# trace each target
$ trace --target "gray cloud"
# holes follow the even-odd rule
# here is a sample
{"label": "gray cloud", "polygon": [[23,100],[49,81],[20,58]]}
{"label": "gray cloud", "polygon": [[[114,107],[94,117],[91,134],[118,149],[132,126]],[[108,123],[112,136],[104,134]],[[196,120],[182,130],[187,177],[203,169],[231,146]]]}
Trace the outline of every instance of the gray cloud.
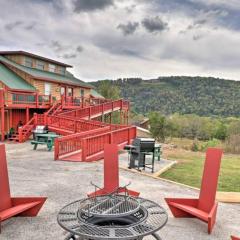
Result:
{"label": "gray cloud", "polygon": [[78,57],[77,56],[77,54],[71,53],[65,53],[67,54],[63,54],[62,57],[62,58],[66,59],[70,59]]}
{"label": "gray cloud", "polygon": [[114,5],[114,0],[74,0],[73,5],[74,3],[74,12],[80,13],[78,12],[88,12],[98,10],[102,10],[113,5]]}
{"label": "gray cloud", "polygon": [[10,31],[13,30],[18,27],[22,25],[23,25],[23,23],[25,22],[21,21],[17,20],[19,21],[12,22],[5,25],[5,29]]}
{"label": "gray cloud", "polygon": [[85,49],[83,47],[79,45],[78,47],[77,45],[76,51],[79,53],[83,51]]}
{"label": "gray cloud", "polygon": [[139,27],[139,23],[135,22],[129,22],[126,24],[119,24],[117,27],[117,29],[120,29],[123,33],[125,36],[133,34],[137,29]]}
{"label": "gray cloud", "polygon": [[162,20],[159,16],[157,16],[153,18],[145,18],[142,22],[142,24],[147,31],[151,33],[156,33],[161,32],[167,29],[168,29],[168,24]]}
{"label": "gray cloud", "polygon": [[29,30],[29,31],[35,29],[37,25],[37,23],[35,22],[33,22],[29,24],[24,27],[24,29]]}

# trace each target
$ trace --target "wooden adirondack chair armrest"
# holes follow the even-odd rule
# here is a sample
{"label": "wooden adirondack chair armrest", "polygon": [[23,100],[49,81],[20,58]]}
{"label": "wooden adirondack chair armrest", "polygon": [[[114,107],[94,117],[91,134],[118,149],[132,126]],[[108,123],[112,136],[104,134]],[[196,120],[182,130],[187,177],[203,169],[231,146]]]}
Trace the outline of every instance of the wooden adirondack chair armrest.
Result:
{"label": "wooden adirondack chair armrest", "polygon": [[171,203],[175,204],[174,203],[186,205],[194,207],[197,207],[198,205],[199,199],[197,198],[165,198],[165,201],[169,204],[171,205]]}
{"label": "wooden adirondack chair armrest", "polygon": [[209,217],[208,218],[210,219],[214,217],[216,217],[217,210],[218,204],[217,202],[216,202],[211,210],[209,214]]}
{"label": "wooden adirondack chair armrest", "polygon": [[47,198],[48,197],[11,197],[12,205],[15,206],[21,204],[29,203],[34,202],[40,202],[38,203],[45,202]]}

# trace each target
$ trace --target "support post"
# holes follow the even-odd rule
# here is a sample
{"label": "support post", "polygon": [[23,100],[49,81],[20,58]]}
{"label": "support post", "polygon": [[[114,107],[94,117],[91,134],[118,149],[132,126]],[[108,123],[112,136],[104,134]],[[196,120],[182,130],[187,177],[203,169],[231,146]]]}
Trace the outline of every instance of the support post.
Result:
{"label": "support post", "polygon": [[36,108],[40,107],[39,106],[39,93],[37,91],[36,96]]}
{"label": "support post", "polygon": [[29,107],[27,107],[26,110],[26,124],[29,120]]}
{"label": "support post", "polygon": [[1,107],[1,141],[4,141],[5,139],[5,112],[4,107],[5,106]]}

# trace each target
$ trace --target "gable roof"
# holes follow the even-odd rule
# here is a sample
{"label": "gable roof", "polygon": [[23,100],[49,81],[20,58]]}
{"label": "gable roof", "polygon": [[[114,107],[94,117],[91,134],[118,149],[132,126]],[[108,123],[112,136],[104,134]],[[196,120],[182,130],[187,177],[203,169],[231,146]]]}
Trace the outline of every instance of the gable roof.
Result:
{"label": "gable roof", "polygon": [[28,83],[23,79],[17,75],[12,71],[10,70],[2,64],[0,62],[0,80],[3,84],[12,89],[18,89],[23,90],[34,91],[36,90],[33,86]]}
{"label": "gable roof", "polygon": [[54,81],[54,82],[61,83],[65,84],[78,86],[88,88],[93,88],[93,86],[82,81],[74,77],[74,75],[68,72],[67,73],[66,75],[63,75],[51,72],[41,70],[20,65],[0,55],[0,62],[9,65],[18,69],[32,76],[34,79]]}
{"label": "gable roof", "polygon": [[61,66],[68,67],[72,67],[72,66],[55,60],[44,57],[31,53],[24,51],[0,51],[0,55],[22,55],[31,57],[39,59],[53,63]]}

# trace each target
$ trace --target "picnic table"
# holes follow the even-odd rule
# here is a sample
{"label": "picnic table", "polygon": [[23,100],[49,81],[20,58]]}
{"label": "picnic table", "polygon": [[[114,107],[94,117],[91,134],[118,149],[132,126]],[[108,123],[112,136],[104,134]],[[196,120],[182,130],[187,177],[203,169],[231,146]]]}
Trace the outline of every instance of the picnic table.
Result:
{"label": "picnic table", "polygon": [[34,147],[33,149],[36,150],[38,145],[38,144],[42,144],[47,145],[48,151],[51,151],[54,144],[55,137],[56,138],[60,136],[53,133],[48,133],[46,134],[35,134],[35,139],[30,143],[35,146]]}

